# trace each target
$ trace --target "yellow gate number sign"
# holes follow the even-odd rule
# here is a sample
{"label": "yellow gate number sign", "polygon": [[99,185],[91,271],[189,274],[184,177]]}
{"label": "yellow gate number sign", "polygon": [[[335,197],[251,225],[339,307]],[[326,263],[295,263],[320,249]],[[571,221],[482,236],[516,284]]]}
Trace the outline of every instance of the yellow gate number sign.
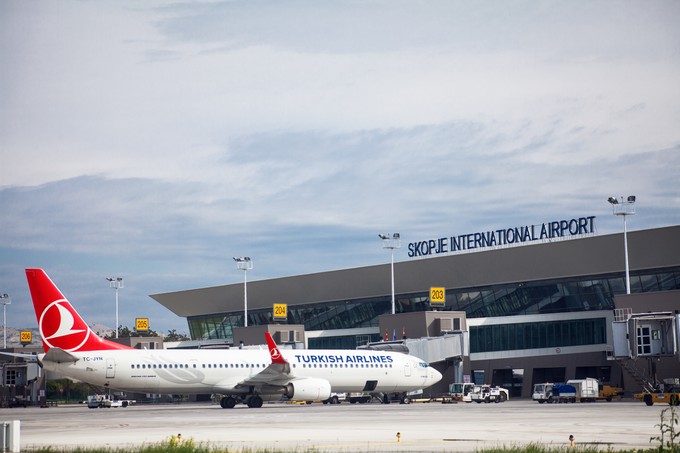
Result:
{"label": "yellow gate number sign", "polygon": [[32,332],[30,331],[21,331],[20,334],[20,343],[23,344],[30,344],[32,341]]}
{"label": "yellow gate number sign", "polygon": [[441,287],[430,287],[430,306],[445,306],[445,288]]}
{"label": "yellow gate number sign", "polygon": [[287,319],[287,304],[274,304],[273,307],[273,312],[274,316],[273,316],[275,320],[283,320]]}
{"label": "yellow gate number sign", "polygon": [[149,330],[149,318],[136,318],[135,321],[135,330],[139,332],[144,331],[146,331],[145,332]]}

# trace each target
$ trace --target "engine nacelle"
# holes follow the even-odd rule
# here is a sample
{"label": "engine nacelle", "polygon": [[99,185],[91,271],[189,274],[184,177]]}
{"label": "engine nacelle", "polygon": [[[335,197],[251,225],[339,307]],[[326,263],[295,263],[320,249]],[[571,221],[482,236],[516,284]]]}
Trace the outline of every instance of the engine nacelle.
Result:
{"label": "engine nacelle", "polygon": [[315,378],[303,378],[301,379],[297,379],[287,384],[285,388],[285,395],[292,400],[299,401],[322,401],[328,399],[331,393],[331,385],[327,380]]}

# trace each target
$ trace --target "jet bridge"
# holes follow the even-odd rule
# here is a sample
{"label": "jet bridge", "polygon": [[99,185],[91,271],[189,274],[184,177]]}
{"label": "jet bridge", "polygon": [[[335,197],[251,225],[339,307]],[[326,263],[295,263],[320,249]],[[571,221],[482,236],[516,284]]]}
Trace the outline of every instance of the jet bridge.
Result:
{"label": "jet bridge", "polygon": [[680,324],[680,314],[669,312],[658,312],[633,314],[631,309],[627,308],[615,309],[615,319],[612,325],[613,341],[613,356],[618,359],[623,358],[634,359],[640,357],[667,357],[678,356],[678,328]]}
{"label": "jet bridge", "polygon": [[680,328],[680,315],[675,312],[660,312],[632,313],[632,309],[628,308],[615,309],[615,318],[612,324],[613,347],[608,356],[609,360],[616,360],[621,366],[628,373],[642,389],[650,392],[657,388],[661,381],[657,378],[657,363],[662,358],[680,358],[678,335]]}

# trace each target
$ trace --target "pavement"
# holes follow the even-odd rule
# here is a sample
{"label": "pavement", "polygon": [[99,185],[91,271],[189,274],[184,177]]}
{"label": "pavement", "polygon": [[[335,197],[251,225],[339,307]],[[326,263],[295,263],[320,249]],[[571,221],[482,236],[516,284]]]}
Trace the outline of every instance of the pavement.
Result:
{"label": "pavement", "polygon": [[557,447],[569,446],[569,436],[573,435],[577,446],[597,446],[604,450],[646,449],[658,446],[658,441],[650,442],[650,438],[659,435],[660,413],[667,405],[648,406],[635,400],[589,403],[557,404],[541,404],[528,400],[515,400],[496,404],[457,403],[374,404],[305,405],[270,403],[256,410],[240,405],[233,409],[225,409],[210,403],[189,403],[169,405],[136,405],[125,408],[91,409],[82,404],[43,408],[22,408],[0,409],[0,421],[21,420],[21,451],[36,447],[51,446],[55,448],[101,447],[122,448],[163,442],[180,433],[184,439],[232,452],[259,449],[301,452],[471,452],[486,448],[523,445],[533,443]]}

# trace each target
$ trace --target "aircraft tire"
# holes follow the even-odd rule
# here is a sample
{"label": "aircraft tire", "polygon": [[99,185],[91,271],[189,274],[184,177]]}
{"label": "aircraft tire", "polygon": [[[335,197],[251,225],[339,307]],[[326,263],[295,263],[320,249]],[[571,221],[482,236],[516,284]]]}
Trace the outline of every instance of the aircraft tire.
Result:
{"label": "aircraft tire", "polygon": [[220,406],[225,409],[231,409],[235,407],[236,403],[236,399],[230,396],[226,397],[221,398],[220,402]]}
{"label": "aircraft tire", "polygon": [[260,397],[256,395],[254,395],[248,399],[247,404],[249,408],[258,408],[262,407],[263,403],[263,399]]}

